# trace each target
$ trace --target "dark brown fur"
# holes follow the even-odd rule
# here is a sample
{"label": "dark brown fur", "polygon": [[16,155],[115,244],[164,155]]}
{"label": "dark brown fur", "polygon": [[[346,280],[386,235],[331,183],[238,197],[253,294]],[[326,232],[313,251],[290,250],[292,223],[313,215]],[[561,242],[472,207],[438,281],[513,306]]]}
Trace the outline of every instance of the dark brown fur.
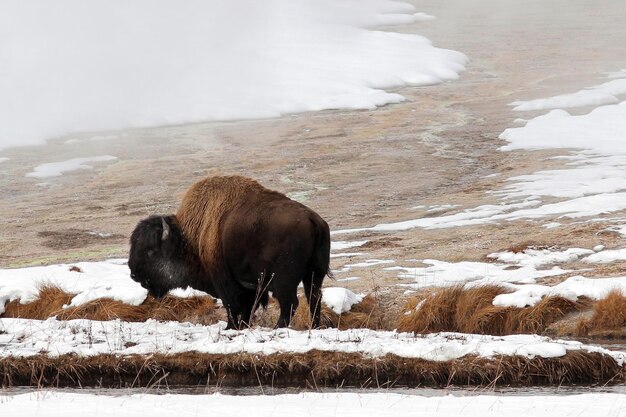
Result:
{"label": "dark brown fur", "polygon": [[[300,282],[304,283],[305,294],[309,300],[313,326],[319,326],[321,290],[322,282],[329,269],[330,235],[327,223],[312,210],[280,193],[265,188],[253,180],[238,176],[210,177],[193,184],[185,195],[176,216],[153,217],[140,222],[131,239],[131,255],[128,262],[132,272],[146,265],[142,262],[143,252],[153,255],[152,265],[159,265],[156,275],[133,273],[133,278],[149,289],[156,288],[155,295],[162,296],[161,292],[167,289],[170,282],[180,285],[184,283],[198,289],[205,289],[221,298],[228,313],[229,328],[249,324],[250,316],[259,305],[266,305],[270,290],[279,303],[281,312],[277,327],[287,326],[298,305],[297,288]],[[181,270],[190,278],[181,277]],[[186,266],[200,264],[201,268]],[[154,238],[154,234],[168,238]],[[151,247],[146,241],[155,242]]]}

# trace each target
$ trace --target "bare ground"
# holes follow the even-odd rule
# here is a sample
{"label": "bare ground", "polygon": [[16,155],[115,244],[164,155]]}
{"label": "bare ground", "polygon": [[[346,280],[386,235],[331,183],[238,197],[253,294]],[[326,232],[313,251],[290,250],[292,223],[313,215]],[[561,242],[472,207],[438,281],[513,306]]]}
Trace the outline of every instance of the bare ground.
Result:
{"label": "bare ground", "polygon": [[[518,117],[530,118],[534,113],[514,114],[506,104],[516,99],[527,99],[571,92],[598,83],[599,74],[623,68],[623,42],[626,38],[626,5],[619,1],[602,1],[591,6],[585,1],[501,1],[497,3],[473,1],[436,2],[414,1],[418,9],[438,16],[436,20],[392,29],[423,34],[437,46],[463,51],[472,61],[460,80],[435,86],[399,89],[407,101],[372,111],[329,111],[286,116],[279,119],[196,124],[114,132],[89,132],[53,140],[46,146],[5,150],[0,156],[12,158],[0,165],[0,267],[6,267],[126,257],[128,236],[139,219],[149,215],[175,212],[182,192],[197,179],[214,174],[238,174],[250,176],[309,205],[327,220],[333,230],[418,218],[411,206],[458,204],[454,211],[498,201],[485,191],[498,189],[508,177],[560,166],[562,162],[548,159],[552,152],[500,152],[498,135]],[[523,221],[460,228],[433,230],[416,229],[390,234],[364,234],[349,236],[371,240],[365,248],[367,259],[389,259],[402,266],[408,259],[481,260],[489,253],[522,244],[592,247],[601,243],[610,248],[624,244],[619,235],[606,230],[611,221],[593,223],[567,222],[558,229],[544,229],[540,223]],[[115,155],[119,160],[43,181],[24,177],[36,164],[102,154]],[[377,286],[393,294],[401,292],[396,275],[382,265],[359,271],[360,280],[339,282],[353,290],[368,291]],[[598,276],[623,274],[625,263],[615,263],[592,272]],[[340,257],[331,263],[335,270],[348,261]],[[338,279],[355,275],[355,271],[337,274]],[[116,136],[106,140],[88,140],[94,136]],[[64,144],[69,139],[83,142]]]}

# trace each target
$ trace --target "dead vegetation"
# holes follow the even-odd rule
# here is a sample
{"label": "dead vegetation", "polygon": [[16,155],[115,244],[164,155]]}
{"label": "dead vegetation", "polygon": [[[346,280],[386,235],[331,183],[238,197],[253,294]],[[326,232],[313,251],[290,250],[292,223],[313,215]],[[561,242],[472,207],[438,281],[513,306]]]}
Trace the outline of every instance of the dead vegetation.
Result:
{"label": "dead vegetation", "polygon": [[[1,317],[45,320],[53,316],[60,320],[85,319],[104,321],[118,319],[131,322],[141,322],[151,319],[166,321],[190,322],[208,325],[226,319],[225,311],[217,306],[213,298],[209,296],[182,298],[169,295],[159,299],[149,296],[141,305],[135,306],[108,298],[101,298],[77,306],[65,307],[70,304],[74,296],[55,286],[45,285],[40,288],[37,299],[21,305],[20,300],[10,301],[5,307],[5,312]],[[321,322],[323,327],[333,327],[342,329],[355,328],[385,329],[382,312],[378,299],[375,295],[371,294],[364,297],[361,302],[353,306],[351,311],[339,315],[326,306],[322,306],[322,315]],[[267,327],[273,327],[278,317],[279,309],[277,302],[272,299],[266,311],[260,309],[255,316],[252,324]],[[298,330],[306,330],[311,328],[309,308],[305,298],[301,296],[299,306],[295,312],[291,327]]]}
{"label": "dead vegetation", "polygon": [[54,387],[72,386],[123,387],[145,387],[179,385],[215,387],[242,386],[319,388],[324,387],[364,387],[376,388],[432,386],[443,387],[453,385],[464,386],[544,385],[618,383],[625,381],[625,371],[611,357],[597,353],[573,351],[559,358],[528,358],[520,356],[506,356],[491,358],[469,357],[443,362],[428,361],[391,355],[374,359],[354,353],[314,351],[308,353],[261,355],[251,354],[217,355],[188,352],[171,355],[155,354],[148,357],[136,355],[128,356],[101,355],[88,357],[73,355],[50,357],[43,355],[28,357],[11,357],[0,359],[0,375],[3,387],[19,386]]}
{"label": "dead vegetation", "polygon": [[600,300],[594,305],[593,310],[589,318],[583,317],[577,321],[574,334],[578,336],[604,337],[607,338],[622,338],[626,337],[626,296],[621,291],[615,290],[609,293],[606,298]]}
{"label": "dead vegetation", "polygon": [[409,301],[403,314],[398,321],[398,331],[405,332],[428,333],[444,331],[497,335],[531,333],[542,334],[549,326],[570,314],[581,311],[589,307],[589,300],[580,300],[576,302],[560,297],[546,297],[534,306],[521,308],[494,306],[492,302],[497,295],[508,293],[503,287],[489,285],[470,288],[456,286],[439,289],[424,299],[417,298]]}
{"label": "dead vegetation", "polygon": [[[522,308],[493,306],[493,298],[508,291],[495,285],[470,288],[456,286],[437,289],[429,293],[422,293],[408,299],[404,308],[400,312],[390,307],[389,296],[375,292],[366,296],[348,312],[339,315],[326,306],[322,305],[321,326],[341,329],[366,328],[377,330],[397,330],[401,332],[430,333],[444,331],[496,335],[531,333],[558,336],[626,337],[626,295],[614,291],[604,299],[594,303],[589,299],[582,297],[575,302],[561,297],[546,297],[534,306]],[[67,307],[74,296],[54,286],[43,285],[36,300],[23,304],[16,300],[6,303],[4,317],[34,319],[43,320],[52,317],[62,320],[82,319],[101,320],[118,319],[133,322],[141,322],[150,319],[208,324],[213,324],[226,319],[224,310],[209,296],[182,298],[169,295],[159,300],[149,296],[141,305],[135,306],[111,299],[97,299],[78,306]],[[252,326],[273,327],[279,314],[279,307],[273,299],[266,310],[259,309],[253,318]],[[309,309],[305,298],[301,297],[290,327],[297,330],[307,330],[311,327]]]}
{"label": "dead vegetation", "polygon": [[160,300],[150,296],[140,305],[135,306],[108,298],[97,299],[78,306],[63,308],[69,304],[74,296],[55,286],[46,285],[40,288],[38,297],[31,302],[23,304],[18,300],[11,301],[5,307],[5,312],[2,317],[33,319],[43,320],[55,316],[60,320],[87,319],[104,321],[118,319],[131,322],[142,322],[150,318],[166,321],[170,320],[185,322],[185,321],[204,324],[211,324],[217,322],[221,317],[217,312],[215,301],[210,297],[199,297],[181,298],[168,295]]}

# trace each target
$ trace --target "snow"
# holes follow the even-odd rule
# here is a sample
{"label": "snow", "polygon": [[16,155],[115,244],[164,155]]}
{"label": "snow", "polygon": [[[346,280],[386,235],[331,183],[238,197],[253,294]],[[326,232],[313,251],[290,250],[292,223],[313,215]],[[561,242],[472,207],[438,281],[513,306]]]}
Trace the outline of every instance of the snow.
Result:
{"label": "snow", "polygon": [[622,69],[619,71],[611,72],[607,73],[606,78],[614,79],[617,78],[626,78],[626,69]]}
{"label": "snow", "polygon": [[436,18],[435,16],[427,14],[422,12],[418,12],[413,15],[416,21],[426,21],[435,20]]}
{"label": "snow", "polygon": [[449,262],[427,259],[421,262],[429,266],[423,267],[390,267],[385,269],[389,271],[399,271],[398,278],[410,280],[409,284],[402,284],[414,289],[436,286],[451,286],[471,282],[476,285],[497,284],[509,282],[528,283],[534,283],[537,278],[560,275],[569,272],[557,267],[545,270],[538,270],[532,265],[523,266],[519,268],[511,269],[510,265],[478,262]]}
{"label": "snow", "polygon": [[34,168],[32,172],[26,174],[26,177],[31,177],[40,179],[60,176],[64,173],[82,169],[93,169],[93,166],[86,164],[93,162],[106,162],[116,160],[116,157],[108,155],[102,156],[77,158],[64,161],[42,164]]}
{"label": "snow", "polygon": [[624,133],[626,129],[626,101],[615,105],[601,106],[586,114],[578,115],[571,115],[564,110],[553,110],[545,115],[539,116],[529,121],[525,126],[516,128],[508,128],[499,137],[506,140],[510,143],[500,149],[507,151],[519,149],[550,149],[561,148],[568,149],[575,148],[589,150],[604,156],[612,156],[616,152],[622,155],[626,154],[626,141],[624,141]]}
{"label": "snow", "polygon": [[573,395],[558,395],[534,394],[522,395],[470,394],[462,395],[446,393],[440,396],[429,396],[384,392],[357,392],[307,393],[255,396],[214,394],[208,395],[158,394],[109,395],[54,391],[37,391],[37,392],[13,395],[3,395],[0,401],[0,410],[7,416],[28,416],[43,415],[50,417],[114,416],[119,417],[146,415],[153,417],[169,417],[174,414],[183,417],[205,415],[209,409],[212,414],[222,416],[243,416],[252,413],[257,417],[291,417],[305,415],[324,417],[392,417],[417,415],[424,417],[475,417],[496,416],[519,417],[560,417],[582,415],[598,417],[610,416],[621,417],[626,406],[626,395],[615,393],[589,393]]}
{"label": "snow", "polygon": [[362,246],[369,241],[365,240],[361,240],[363,241],[331,241],[331,251],[336,251],[348,249],[357,247]]}
{"label": "snow", "polygon": [[424,86],[457,79],[467,63],[466,56],[458,52],[434,47],[428,39],[419,35],[372,30],[374,26],[407,24],[431,18],[418,13],[412,5],[387,0],[266,0],[188,0],[183,7],[175,0],[112,0],[105,2],[94,0],[5,0],[0,3],[0,135],[0,148],[38,144],[72,132],[93,132],[203,121],[274,117],[288,113],[332,109],[370,109],[404,100],[400,94],[386,90],[405,85]]}
{"label": "snow", "polygon": [[610,351],[603,348],[574,341],[555,340],[536,335],[491,336],[455,333],[437,333],[425,335],[363,329],[340,330],[334,329],[299,331],[288,329],[273,329],[255,328],[238,331],[225,329],[226,322],[208,326],[188,323],[148,321],[141,323],[81,320],[60,321],[53,318],[44,321],[0,318],[0,357],[27,357],[44,353],[52,357],[72,353],[83,356],[103,354],[125,355],[158,353],[171,354],[193,351],[210,354],[230,354],[245,353],[265,355],[280,353],[304,353],[314,350],[333,352],[355,353],[370,357],[382,357],[389,354],[432,361],[447,361],[461,358],[469,355],[490,358],[500,355],[514,355],[530,358],[539,357],[552,358],[564,356],[569,351],[598,352],[611,357],[621,366],[626,359],[626,352]]}
{"label": "snow", "polygon": [[322,289],[323,293],[322,302],[336,313],[341,314],[350,311],[353,305],[360,303],[363,299],[363,295],[358,295],[348,289],[340,287],[325,287]]}
{"label": "snow", "polygon": [[168,394],[163,395],[143,394],[111,396],[62,392],[38,392],[5,397],[3,407],[9,415],[35,415],[42,412],[51,417],[64,417],[81,416],[87,413],[94,416],[104,415],[129,416],[148,414],[153,417],[168,416],[174,412],[184,416],[202,415],[203,410],[210,410],[218,415],[243,415],[253,409],[256,416],[290,417],[304,413],[321,417],[344,416],[386,416],[409,415],[420,409],[420,416],[487,416],[492,415],[552,417],[567,416],[579,413],[597,416],[617,416],[619,411],[626,405],[626,397],[618,394],[605,393],[547,396],[543,395],[523,396],[472,395],[464,396],[449,395],[429,397],[391,393],[307,393],[270,396],[234,396],[218,394],[200,396]]}
{"label": "snow", "polygon": [[[501,151],[563,149],[564,154],[553,159],[565,161],[565,168],[540,171],[508,178],[505,187],[487,193],[502,200],[499,204],[487,204],[449,214],[412,219],[391,223],[333,231],[333,235],[363,232],[375,232],[388,233],[409,230],[415,228],[434,229],[475,226],[506,221],[531,220],[540,221],[549,218],[544,227],[551,228],[560,226],[562,222],[554,220],[592,218],[626,210],[626,142],[626,101],[620,102],[615,96],[611,101],[617,103],[598,107],[587,113],[573,116],[563,109],[554,110],[524,122],[524,126],[506,129],[499,137],[509,143],[500,148]],[[610,75],[613,80],[572,95],[559,96],[530,102],[519,102],[515,104],[538,108],[571,105],[598,105],[588,99],[591,94],[609,94],[613,96],[626,94],[626,79],[621,78],[623,71]]]}
{"label": "snow", "polygon": [[573,262],[578,260],[584,256],[594,254],[593,250],[578,248],[570,248],[562,250],[546,248],[542,249],[528,248],[523,251],[516,253],[508,251],[489,254],[488,258],[494,259],[500,262],[509,263],[524,266],[538,267],[549,264]]}
{"label": "snow", "polygon": [[493,304],[499,306],[508,306],[521,308],[535,305],[542,299],[549,296],[558,296],[576,301],[578,297],[585,296],[595,300],[599,300],[606,297],[610,291],[620,291],[626,295],[626,277],[608,278],[586,278],[582,276],[573,276],[553,287],[541,285],[522,285],[506,284],[505,287],[514,292],[499,295],[494,298]]}
{"label": "snow", "polygon": [[[32,301],[37,297],[40,287],[45,284],[56,286],[69,293],[76,294],[68,306],[76,306],[84,304],[99,298],[109,298],[123,302],[130,305],[141,305],[147,296],[147,291],[130,278],[130,272],[124,260],[115,259],[101,262],[81,262],[73,264],[63,264],[15,269],[0,269],[0,315],[4,312],[6,302],[19,299],[21,303],[27,303]],[[171,294],[181,297],[190,297],[196,295],[207,295],[203,292],[187,289],[174,289]],[[74,267],[78,268],[80,272],[70,270]]]}
{"label": "snow", "polygon": [[613,262],[621,260],[626,260],[626,249],[617,249],[615,250],[604,250],[587,257],[582,261],[589,263],[597,263],[604,264]]}
{"label": "snow", "polygon": [[590,106],[596,106],[608,104],[615,104],[619,102],[617,96],[626,94],[626,79],[617,79],[573,93],[544,98],[525,101],[516,101],[509,104],[514,107],[513,110],[518,111],[528,111],[563,108],[570,108]]}

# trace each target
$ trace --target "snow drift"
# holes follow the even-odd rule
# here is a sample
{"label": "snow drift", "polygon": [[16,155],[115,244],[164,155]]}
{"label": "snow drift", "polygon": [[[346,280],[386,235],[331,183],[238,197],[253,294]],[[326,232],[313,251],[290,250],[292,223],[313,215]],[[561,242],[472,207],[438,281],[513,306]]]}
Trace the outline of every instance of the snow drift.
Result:
{"label": "snow drift", "polygon": [[170,0],[114,0],[103,2],[92,0],[6,0],[0,5],[0,148],[36,144],[71,132],[105,130],[213,120],[274,117],[287,113],[328,109],[369,109],[403,100],[399,94],[386,92],[386,88],[403,85],[426,85],[457,78],[467,59],[462,53],[433,47],[428,39],[420,36],[368,30],[372,26],[410,23],[419,20],[412,5],[382,0],[270,0],[262,2],[251,0],[190,0],[183,3]]}

